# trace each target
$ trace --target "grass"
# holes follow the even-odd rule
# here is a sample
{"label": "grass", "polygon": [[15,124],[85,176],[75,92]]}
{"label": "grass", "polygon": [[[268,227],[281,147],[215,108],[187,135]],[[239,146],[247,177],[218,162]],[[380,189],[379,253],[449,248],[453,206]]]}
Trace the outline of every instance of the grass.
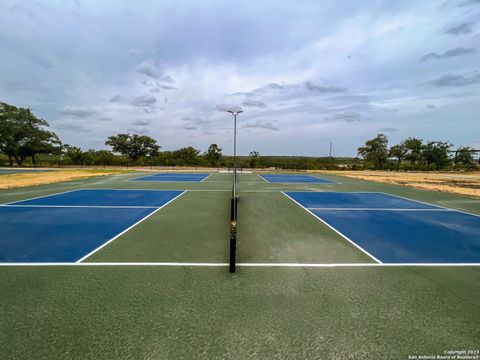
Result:
{"label": "grass", "polygon": [[[403,359],[416,354],[443,354],[443,350],[478,349],[480,334],[480,267],[434,267],[276,268],[240,267],[236,274],[229,274],[226,267],[207,268],[146,266],[142,267],[0,267],[0,316],[0,358],[111,359],[182,359],[203,358],[256,359],[317,358],[340,359]],[[80,188],[188,189],[185,194],[89,258],[89,262],[131,261],[146,262],[226,262],[228,258],[228,227],[231,174],[214,174],[202,183],[158,183],[125,181],[140,174],[125,173],[60,183],[0,191],[0,203]],[[371,263],[370,259],[283,195],[280,190],[355,191],[380,191],[470,212],[480,214],[480,202],[466,197],[330,175],[321,176],[336,181],[337,185],[287,184],[268,184],[253,174],[241,174],[239,178],[239,262],[308,262],[325,263],[350,262]]]}

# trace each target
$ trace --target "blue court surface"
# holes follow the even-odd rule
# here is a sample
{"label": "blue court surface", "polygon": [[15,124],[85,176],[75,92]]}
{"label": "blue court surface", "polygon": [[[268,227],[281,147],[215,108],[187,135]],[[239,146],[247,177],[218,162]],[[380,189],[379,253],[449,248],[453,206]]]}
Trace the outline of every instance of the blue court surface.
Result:
{"label": "blue court surface", "polygon": [[0,262],[73,262],[77,261],[153,213],[183,193],[182,191],[140,190],[120,190],[92,189],[62,193],[44,197],[7,204],[0,206],[0,217],[2,226],[0,228]]}
{"label": "blue court surface", "polygon": [[294,174],[267,174],[263,175],[259,175],[265,180],[270,183],[310,183],[331,184],[335,184],[334,181],[327,180],[313,176],[308,175]]}
{"label": "blue court surface", "polygon": [[301,192],[286,192],[285,194],[376,259],[382,263],[480,263],[480,216],[460,212],[380,193]]}
{"label": "blue court surface", "polygon": [[205,173],[184,173],[186,174],[180,173],[156,173],[158,174],[149,175],[142,177],[129,180],[132,181],[141,181],[162,182],[201,182],[207,178],[211,174]]}

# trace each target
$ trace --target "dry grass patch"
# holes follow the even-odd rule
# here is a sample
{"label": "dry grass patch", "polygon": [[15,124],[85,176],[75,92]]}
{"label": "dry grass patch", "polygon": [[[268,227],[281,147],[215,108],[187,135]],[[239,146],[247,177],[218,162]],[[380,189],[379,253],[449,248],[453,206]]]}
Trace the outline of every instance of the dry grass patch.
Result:
{"label": "dry grass patch", "polygon": [[446,173],[436,172],[399,172],[377,171],[352,171],[330,172],[326,171],[325,173],[329,173],[337,175],[350,177],[364,180],[408,186],[421,189],[439,191],[458,194],[473,197],[480,198],[480,171],[464,173],[466,172],[450,172]]}
{"label": "dry grass patch", "polygon": [[125,173],[125,171],[113,170],[57,170],[59,171],[33,172],[19,173],[3,175],[0,176],[0,189],[8,189],[53,183],[69,181],[79,179],[116,174]]}

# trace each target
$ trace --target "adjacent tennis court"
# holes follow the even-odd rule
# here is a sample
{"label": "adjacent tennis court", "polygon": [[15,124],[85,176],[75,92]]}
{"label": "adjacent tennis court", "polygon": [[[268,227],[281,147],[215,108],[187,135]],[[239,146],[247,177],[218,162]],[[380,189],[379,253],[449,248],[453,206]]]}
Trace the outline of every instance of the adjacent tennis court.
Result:
{"label": "adjacent tennis court", "polygon": [[201,182],[205,180],[211,174],[205,173],[158,173],[153,175],[143,176],[138,178],[130,179],[133,181],[140,181],[161,182]]}
{"label": "adjacent tennis court", "polygon": [[335,184],[335,182],[333,181],[314,176],[298,174],[267,174],[259,176],[264,180],[271,183],[308,183],[329,184]]}

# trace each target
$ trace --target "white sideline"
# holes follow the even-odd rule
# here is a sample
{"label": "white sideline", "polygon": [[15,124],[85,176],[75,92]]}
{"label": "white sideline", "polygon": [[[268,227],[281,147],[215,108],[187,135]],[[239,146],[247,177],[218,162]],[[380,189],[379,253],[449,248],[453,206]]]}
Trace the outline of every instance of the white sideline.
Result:
{"label": "white sideline", "polygon": [[350,239],[345,235],[341,232],[332,226],[315,214],[288,195],[283,191],[282,192],[283,196],[284,195],[302,208],[306,211],[338,234],[353,245],[378,263],[382,263],[381,261],[367,251]]}
{"label": "white sideline", "polygon": [[[228,267],[229,263],[187,262],[75,262],[71,263],[65,262],[41,262],[39,263],[0,263],[0,267],[52,267],[56,266],[87,267],[140,267],[144,266],[161,267]],[[275,267],[298,268],[326,268],[349,267],[475,267],[480,266],[480,263],[236,263],[240,267]]]}
{"label": "white sideline", "polygon": [[62,194],[74,192],[79,191],[84,189],[72,189],[74,190],[69,190],[61,192],[51,194],[47,195],[39,196],[31,198],[21,200],[17,200],[12,202],[1,204],[2,205],[12,205],[21,202],[39,199],[53,196]]}
{"label": "white sideline", "polygon": [[181,193],[152,212],[135,223],[112,238],[84,256],[75,262],[80,263],[95,253],[115,240],[142,222],[156,213],[167,205],[175,200],[188,191],[186,190]]}
{"label": "white sideline", "polygon": [[88,208],[119,209],[155,209],[159,207],[155,206],[121,206],[123,205],[116,206],[112,206],[90,205],[31,205],[13,204],[9,205],[5,204],[0,204],[0,207],[17,208]]}
{"label": "white sideline", "polygon": [[338,211],[400,211],[427,212],[431,211],[438,212],[447,212],[451,210],[444,208],[424,209],[420,209],[398,208],[320,208],[314,207],[310,208],[309,206],[308,210],[329,211],[327,210]]}

